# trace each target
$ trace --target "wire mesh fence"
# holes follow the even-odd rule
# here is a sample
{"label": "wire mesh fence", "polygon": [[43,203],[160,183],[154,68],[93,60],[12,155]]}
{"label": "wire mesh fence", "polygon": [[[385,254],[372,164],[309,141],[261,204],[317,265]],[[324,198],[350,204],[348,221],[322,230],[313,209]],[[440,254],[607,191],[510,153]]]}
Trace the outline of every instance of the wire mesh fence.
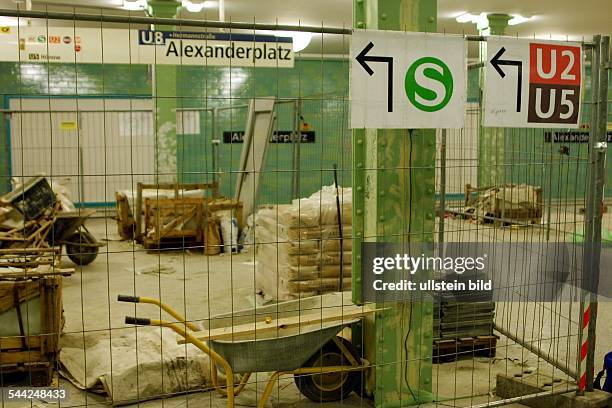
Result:
{"label": "wire mesh fence", "polygon": [[[360,302],[362,242],[369,241],[505,244],[581,243],[596,240],[586,230],[600,219],[606,229],[609,216],[596,210],[596,193],[590,183],[599,176],[592,144],[557,141],[553,129],[485,128],[482,121],[482,68],[472,68],[463,129],[408,130],[399,138],[382,130],[363,139],[348,126],[350,54],[328,55],[328,43],[348,45],[351,32],[345,29],[292,27],[310,31],[321,52],[317,55],[291,54],[291,64],[249,65],[192,64],[183,56],[172,66],[155,53],[153,63],[117,63],[111,51],[95,63],[80,63],[81,51],[90,46],[112,51],[111,30],[125,30],[131,48],[137,45],[151,20],[72,15],[58,32],[54,15],[32,13],[30,26],[15,26],[17,62],[3,62],[2,185],[12,200],[53,197],[35,218],[16,214],[5,195],[0,256],[9,258],[1,283],[7,285],[0,316],[0,371],[3,387],[35,383],[70,391],[62,406],[126,405],[163,397],[161,405],[274,404],[339,401],[350,406],[371,406],[369,398],[384,399],[392,381],[400,400],[452,406],[499,405],[518,401],[495,396],[497,376],[535,378],[547,387],[540,397],[575,390],[584,369],[581,358],[586,297],[575,284],[569,298],[547,301],[531,300],[518,282],[503,301],[458,302],[448,297],[403,304]],[[281,52],[284,39],[259,29],[285,31],[289,27],[226,23],[207,29],[242,44],[254,54],[261,41]],[[593,139],[593,106],[600,107],[590,82],[593,43],[585,43],[588,70],[581,122]],[[214,53],[214,43],[194,22],[176,19],[164,31],[193,35]],[[598,326],[598,342],[588,353],[597,363],[610,348],[609,326]],[[57,39],[74,49],[71,64],[50,61]],[[583,266],[573,263],[567,282],[581,280]],[[528,266],[507,261],[517,278],[530,272]],[[45,53],[27,52],[30,42],[44,42]],[[399,164],[384,157],[400,152],[406,160]],[[528,248],[519,246],[523,259],[533,256]],[[86,43],[85,38],[93,33],[100,43]],[[606,311],[610,303],[600,303],[600,314]],[[511,205],[498,210],[499,200]],[[399,211],[400,217],[384,216]]]}

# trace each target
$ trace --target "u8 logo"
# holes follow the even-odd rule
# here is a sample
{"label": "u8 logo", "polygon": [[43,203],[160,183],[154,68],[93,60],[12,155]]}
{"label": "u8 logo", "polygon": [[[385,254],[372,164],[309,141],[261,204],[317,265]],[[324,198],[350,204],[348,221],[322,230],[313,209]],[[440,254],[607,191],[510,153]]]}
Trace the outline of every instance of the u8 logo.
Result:
{"label": "u8 logo", "polygon": [[449,102],[453,93],[453,79],[451,71],[445,63],[439,59],[434,57],[422,57],[414,62],[409,68],[405,77],[405,92],[410,102],[418,109],[427,112],[433,112],[443,109]]}
{"label": "u8 logo", "polygon": [[164,37],[163,32],[159,31],[144,30],[140,30],[139,41],[140,45],[162,45],[166,43]]}

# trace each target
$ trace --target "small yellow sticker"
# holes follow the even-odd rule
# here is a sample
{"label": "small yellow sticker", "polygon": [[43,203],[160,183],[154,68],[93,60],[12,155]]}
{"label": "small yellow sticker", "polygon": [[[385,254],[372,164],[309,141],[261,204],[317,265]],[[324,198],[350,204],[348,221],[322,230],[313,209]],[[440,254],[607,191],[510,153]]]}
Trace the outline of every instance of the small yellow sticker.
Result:
{"label": "small yellow sticker", "polygon": [[61,130],[70,131],[77,130],[77,122],[75,121],[62,121],[60,124],[60,128]]}
{"label": "small yellow sticker", "polygon": [[0,33],[5,33],[3,34],[10,33],[10,27],[6,26],[2,26],[1,28],[0,26]]}

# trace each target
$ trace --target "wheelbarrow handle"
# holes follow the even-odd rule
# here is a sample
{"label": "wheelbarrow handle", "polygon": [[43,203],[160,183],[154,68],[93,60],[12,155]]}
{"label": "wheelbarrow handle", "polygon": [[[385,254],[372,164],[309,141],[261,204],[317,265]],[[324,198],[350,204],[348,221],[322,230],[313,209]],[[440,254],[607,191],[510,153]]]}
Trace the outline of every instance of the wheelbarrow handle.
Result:
{"label": "wheelbarrow handle", "polygon": [[141,318],[129,316],[125,316],[125,322],[126,324],[145,325],[150,325],[151,323],[151,319],[147,318]]}
{"label": "wheelbarrow handle", "polygon": [[119,295],[117,299],[121,302],[125,302],[147,304],[152,304],[157,306],[179,321],[192,331],[196,332],[200,330],[198,326],[192,322],[187,321],[187,319],[172,308],[168,305],[155,298],[126,295]]}
{"label": "wheelbarrow handle", "polygon": [[138,303],[140,302],[140,298],[139,296],[123,295],[118,295],[117,300],[120,302]]}

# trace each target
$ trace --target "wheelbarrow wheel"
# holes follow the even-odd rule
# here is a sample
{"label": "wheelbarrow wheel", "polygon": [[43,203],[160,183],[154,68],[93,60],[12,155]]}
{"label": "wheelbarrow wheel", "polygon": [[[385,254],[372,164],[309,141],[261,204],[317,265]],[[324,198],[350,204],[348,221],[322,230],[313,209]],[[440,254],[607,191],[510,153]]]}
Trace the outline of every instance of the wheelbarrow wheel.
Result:
{"label": "wheelbarrow wheel", "polygon": [[[329,402],[341,400],[346,398],[358,387],[360,380],[360,371],[355,370],[353,371],[333,372],[329,373],[309,375],[304,375],[294,374],[294,380],[296,385],[302,394],[309,399],[315,402]],[[332,340],[327,343],[305,363],[302,367],[319,367],[345,365],[350,365],[346,357]],[[351,354],[359,361],[358,353],[354,346],[346,339],[338,337]]]}
{"label": "wheelbarrow wheel", "polygon": [[81,231],[77,231],[68,238],[69,243],[66,244],[66,252],[68,256],[75,264],[83,266],[92,263],[98,255],[98,247],[86,245],[82,245],[79,243],[90,244],[94,243],[87,233]]}

